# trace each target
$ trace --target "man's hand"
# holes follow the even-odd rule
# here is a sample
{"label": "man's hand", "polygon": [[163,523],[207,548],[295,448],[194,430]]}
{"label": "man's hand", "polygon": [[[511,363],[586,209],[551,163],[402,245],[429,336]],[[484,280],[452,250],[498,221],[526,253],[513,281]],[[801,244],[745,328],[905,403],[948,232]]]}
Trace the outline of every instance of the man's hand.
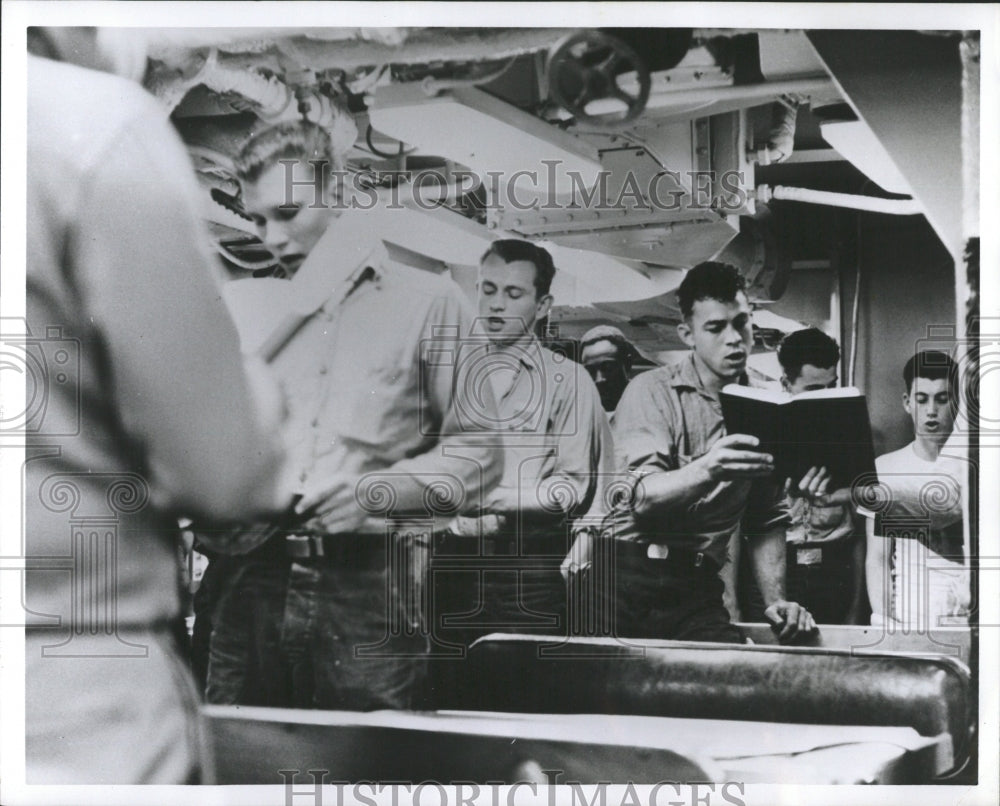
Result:
{"label": "man's hand", "polygon": [[793,497],[804,497],[817,506],[826,507],[851,503],[851,491],[849,487],[838,489],[828,494],[830,479],[829,471],[824,467],[813,466],[803,477],[796,486],[791,479],[786,479],[785,488],[785,493]]}
{"label": "man's hand", "polygon": [[467,537],[493,537],[500,533],[506,525],[506,518],[493,514],[487,513],[481,516],[456,516],[449,524],[450,531],[455,535]]}
{"label": "man's hand", "polygon": [[484,499],[482,505],[483,514],[504,515],[520,511],[523,503],[522,498],[522,492],[519,488],[500,485],[493,489]]}
{"label": "man's hand", "polygon": [[808,635],[815,632],[818,628],[810,612],[797,603],[783,600],[777,600],[767,607],[764,612],[765,617],[771,624],[773,630],[778,631],[779,643],[789,643],[798,637]]}
{"label": "man's hand", "polygon": [[697,461],[701,463],[711,481],[723,481],[750,477],[767,476],[774,470],[773,456],[753,449],[759,445],[759,440],[753,436],[741,434],[730,434],[716,441],[709,451]]}
{"label": "man's hand", "polygon": [[583,572],[591,567],[594,537],[589,530],[581,530],[577,534],[572,547],[560,566],[560,572],[565,580],[569,582],[572,575]]}
{"label": "man's hand", "polygon": [[368,514],[359,505],[355,494],[356,480],[341,477],[303,497],[296,506],[295,510],[298,515],[308,518],[306,528],[331,534],[356,532],[368,518]]}

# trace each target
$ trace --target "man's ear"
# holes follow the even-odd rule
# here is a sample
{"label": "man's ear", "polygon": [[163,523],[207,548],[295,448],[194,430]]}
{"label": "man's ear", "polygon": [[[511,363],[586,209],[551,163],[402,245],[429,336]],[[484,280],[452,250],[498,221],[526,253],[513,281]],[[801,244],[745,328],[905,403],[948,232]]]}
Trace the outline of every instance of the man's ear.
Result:
{"label": "man's ear", "polygon": [[537,300],[536,305],[536,319],[543,319],[549,314],[553,301],[553,296],[550,294],[546,294]]}
{"label": "man's ear", "polygon": [[791,384],[786,374],[782,374],[780,381],[782,389],[786,392],[791,392]]}
{"label": "man's ear", "polygon": [[902,403],[904,410],[907,414],[912,414],[911,405],[911,399],[909,391],[903,393],[902,398]]}
{"label": "man's ear", "polygon": [[678,335],[684,344],[689,347],[693,347],[694,343],[693,334],[690,326],[687,321],[683,320],[677,325],[677,331]]}

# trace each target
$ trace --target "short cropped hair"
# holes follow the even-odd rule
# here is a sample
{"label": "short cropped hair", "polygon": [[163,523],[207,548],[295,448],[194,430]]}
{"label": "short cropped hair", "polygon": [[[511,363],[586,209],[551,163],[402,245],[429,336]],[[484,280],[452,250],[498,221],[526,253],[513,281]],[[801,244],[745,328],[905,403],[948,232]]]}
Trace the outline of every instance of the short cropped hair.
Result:
{"label": "short cropped hair", "polygon": [[840,348],[835,340],[816,328],[808,328],[790,333],[784,337],[778,351],[778,359],[788,380],[795,381],[799,376],[803,366],[807,364],[824,369],[835,366],[840,358]]}
{"label": "short cropped hair", "polygon": [[501,239],[493,241],[480,259],[480,264],[494,254],[506,263],[525,261],[531,262],[535,267],[534,285],[537,299],[549,293],[556,270],[550,253],[545,249],[533,243],[517,239]]}
{"label": "short cropped hair", "polygon": [[915,353],[906,363],[903,370],[903,376],[907,393],[911,391],[914,378],[924,378],[932,380],[947,379],[954,398],[957,394],[958,388],[958,366],[945,352],[934,350],[926,350]]}
{"label": "short cropped hair", "polygon": [[677,290],[677,298],[682,315],[686,320],[692,315],[694,302],[705,299],[713,299],[725,303],[733,302],[739,292],[746,292],[747,286],[745,279],[737,267],[727,263],[712,261],[706,261],[695,266],[687,272]]}
{"label": "short cropped hair", "polygon": [[254,182],[268,169],[282,159],[315,160],[331,163],[331,168],[334,160],[332,142],[329,133],[320,126],[304,121],[288,121],[266,129],[252,136],[243,147],[236,161],[237,172],[243,181]]}

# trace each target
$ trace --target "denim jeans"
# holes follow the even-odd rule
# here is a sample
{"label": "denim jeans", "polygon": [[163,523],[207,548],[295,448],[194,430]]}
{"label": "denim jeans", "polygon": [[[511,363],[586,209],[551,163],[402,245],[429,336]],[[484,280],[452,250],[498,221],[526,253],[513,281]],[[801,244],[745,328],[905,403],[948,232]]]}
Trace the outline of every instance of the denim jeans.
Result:
{"label": "denim jeans", "polygon": [[614,564],[613,584],[597,588],[601,611],[611,613],[614,633],[617,637],[737,643],[743,644],[744,637],[738,628],[730,622],[729,613],[723,603],[724,586],[715,568],[707,565],[699,568],[687,567],[665,560],[616,556]]}
{"label": "denim jeans", "polygon": [[491,543],[482,543],[479,538],[444,536],[434,557],[439,565],[445,559],[448,565],[434,574],[434,635],[438,641],[468,645],[481,636],[496,632],[554,635],[567,635],[567,589],[558,568],[566,552],[565,541],[554,526],[550,532],[499,535],[492,539],[501,542],[505,553],[479,553]]}
{"label": "denim jeans", "polygon": [[413,709],[423,703],[428,636],[412,600],[415,594],[406,569],[337,567],[321,558],[294,562],[248,556],[231,579],[217,607],[211,644],[206,698],[213,703],[350,710]]}

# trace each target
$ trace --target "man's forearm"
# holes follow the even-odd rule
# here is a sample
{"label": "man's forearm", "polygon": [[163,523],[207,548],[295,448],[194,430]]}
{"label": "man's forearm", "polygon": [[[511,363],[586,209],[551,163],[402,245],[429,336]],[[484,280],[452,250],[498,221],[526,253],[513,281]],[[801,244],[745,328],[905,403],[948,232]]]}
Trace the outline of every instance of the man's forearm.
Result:
{"label": "man's forearm", "polygon": [[525,518],[542,518],[548,516],[562,516],[572,514],[586,495],[585,483],[565,474],[557,474],[540,480],[529,480],[517,487],[500,486],[487,496],[483,509],[490,513],[507,516],[519,515]]}
{"label": "man's forearm", "polygon": [[861,624],[861,615],[866,597],[866,542],[864,537],[855,536],[851,549],[851,572],[852,594],[851,602],[847,612],[849,623]]}
{"label": "man's forearm", "polygon": [[723,602],[730,614],[731,621],[736,622],[743,620],[739,605],[738,587],[737,582],[742,538],[740,528],[735,528],[730,539],[727,554],[727,561],[723,566],[719,574],[724,586]]}
{"label": "man's forearm", "polygon": [[785,599],[786,551],[785,537],[783,528],[776,528],[751,537],[749,544],[754,572],[765,606]]}
{"label": "man's forearm", "polygon": [[865,575],[869,600],[873,615],[884,617],[889,609],[887,600],[885,580],[886,574],[885,564],[886,560],[886,539],[874,534],[874,520],[866,517],[866,546]]}
{"label": "man's forearm", "polygon": [[674,471],[655,471],[643,476],[636,485],[634,499],[634,512],[639,517],[655,517],[665,515],[680,507],[686,507],[710,491],[716,484],[699,462],[693,462]]}
{"label": "man's forearm", "polygon": [[379,518],[391,515],[401,516],[450,518],[460,511],[474,510],[499,480],[502,470],[502,455],[497,450],[458,440],[443,441],[431,452],[403,460],[383,470],[368,473],[357,479],[356,498],[370,515]]}

